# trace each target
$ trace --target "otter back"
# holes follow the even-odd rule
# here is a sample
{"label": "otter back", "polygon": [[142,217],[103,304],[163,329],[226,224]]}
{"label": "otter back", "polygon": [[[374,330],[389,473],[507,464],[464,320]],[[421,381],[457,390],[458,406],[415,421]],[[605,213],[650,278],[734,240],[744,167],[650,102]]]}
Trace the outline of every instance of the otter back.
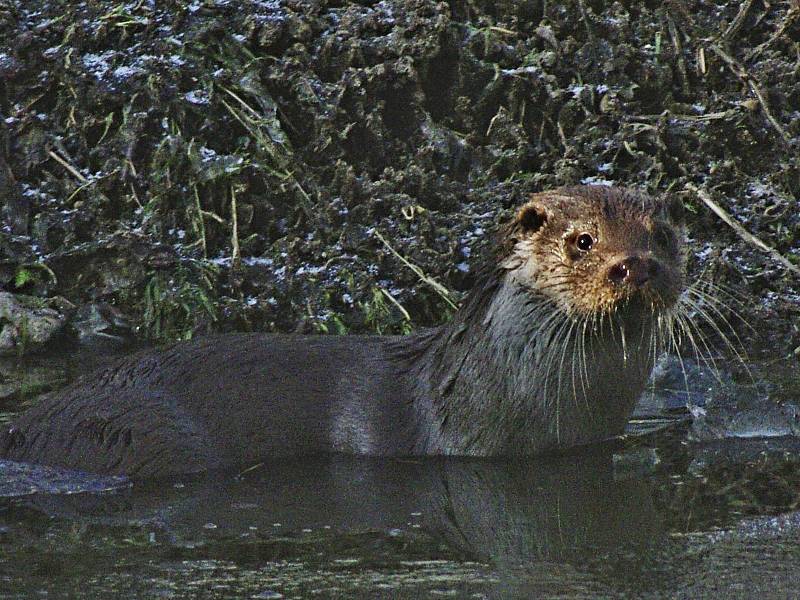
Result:
{"label": "otter back", "polygon": [[403,423],[412,423],[401,380],[387,366],[385,344],[393,338],[233,334],[177,344],[167,350],[138,353],[107,369],[83,378],[68,388],[44,398],[0,435],[0,455],[7,458],[96,472],[146,477],[198,471],[227,466],[248,466],[267,456],[344,452],[366,454],[408,454],[414,452],[411,430]]}

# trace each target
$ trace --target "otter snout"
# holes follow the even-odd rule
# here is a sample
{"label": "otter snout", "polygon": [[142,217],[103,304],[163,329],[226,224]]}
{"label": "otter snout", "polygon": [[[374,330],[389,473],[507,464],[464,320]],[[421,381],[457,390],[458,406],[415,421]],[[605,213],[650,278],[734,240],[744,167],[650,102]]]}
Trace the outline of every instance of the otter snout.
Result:
{"label": "otter snout", "polygon": [[610,267],[608,271],[608,277],[611,282],[617,285],[629,285],[637,289],[642,287],[657,276],[660,270],[660,263],[650,256],[631,255],[617,262]]}

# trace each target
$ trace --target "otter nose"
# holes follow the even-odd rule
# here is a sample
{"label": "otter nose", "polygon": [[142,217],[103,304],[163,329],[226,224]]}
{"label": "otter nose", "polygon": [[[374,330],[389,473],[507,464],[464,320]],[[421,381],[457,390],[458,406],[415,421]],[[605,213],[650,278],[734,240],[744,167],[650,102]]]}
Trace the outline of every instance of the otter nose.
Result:
{"label": "otter nose", "polygon": [[608,277],[614,284],[628,284],[638,288],[646,284],[649,280],[655,276],[658,270],[659,266],[657,261],[649,257],[634,256],[630,256],[614,264],[609,270]]}

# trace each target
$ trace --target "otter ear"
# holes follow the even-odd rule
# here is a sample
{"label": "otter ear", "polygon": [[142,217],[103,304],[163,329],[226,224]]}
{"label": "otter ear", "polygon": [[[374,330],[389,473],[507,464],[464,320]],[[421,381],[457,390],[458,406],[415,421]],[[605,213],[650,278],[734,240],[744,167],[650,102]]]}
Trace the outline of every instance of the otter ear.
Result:
{"label": "otter ear", "polygon": [[517,213],[515,221],[520,229],[523,233],[533,233],[537,231],[546,223],[548,216],[545,210],[541,205],[530,202],[521,207]]}

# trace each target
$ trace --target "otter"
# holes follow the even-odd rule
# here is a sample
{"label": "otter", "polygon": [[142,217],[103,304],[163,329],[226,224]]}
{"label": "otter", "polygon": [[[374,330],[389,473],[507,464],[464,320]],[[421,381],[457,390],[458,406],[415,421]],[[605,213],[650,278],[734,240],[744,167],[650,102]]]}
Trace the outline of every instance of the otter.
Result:
{"label": "otter", "polygon": [[307,336],[254,333],[211,336],[133,355],[45,397],[0,432],[0,456],[9,459],[136,478],[151,478],[218,469],[246,469],[267,457],[341,453],[382,456],[423,455],[501,456],[538,454],[597,442],[622,433],[663,344],[671,335],[685,285],[685,235],[681,201],[621,188],[582,186],[534,194],[499,231],[497,246],[452,321],[405,336]]}

